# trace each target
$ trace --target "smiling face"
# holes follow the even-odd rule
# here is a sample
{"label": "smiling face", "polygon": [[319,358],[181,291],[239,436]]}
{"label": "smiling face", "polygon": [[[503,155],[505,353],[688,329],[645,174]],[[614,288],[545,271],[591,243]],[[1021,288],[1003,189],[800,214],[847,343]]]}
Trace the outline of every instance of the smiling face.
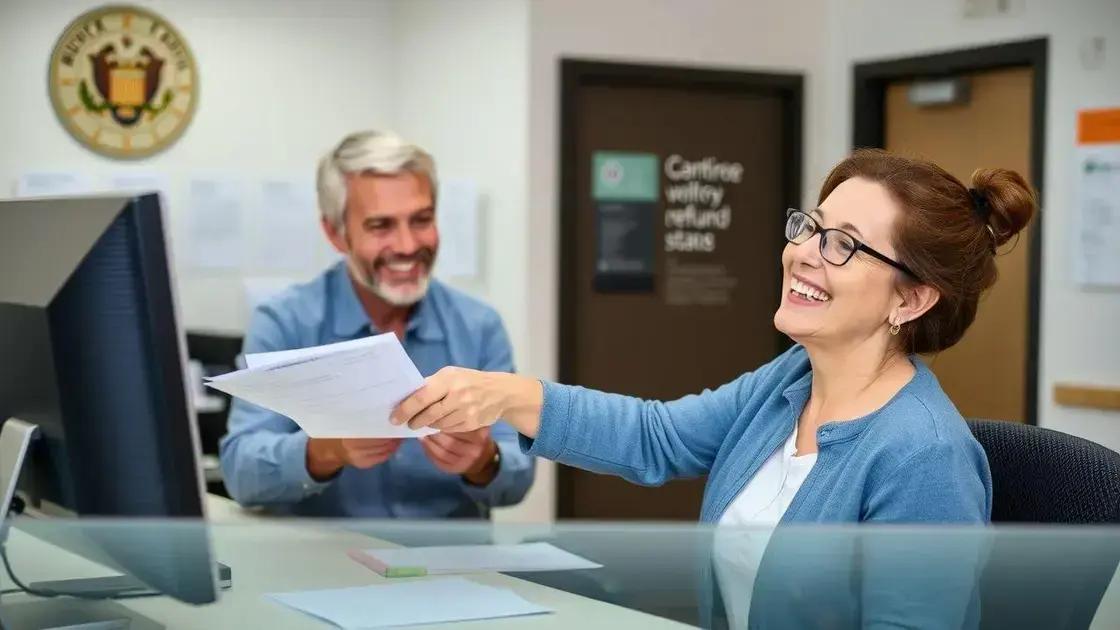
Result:
{"label": "smiling face", "polygon": [[432,189],[426,177],[409,172],[392,175],[352,175],[347,177],[347,190],[344,233],[340,233],[324,221],[324,228],[336,249],[347,257],[352,277],[361,285],[391,305],[408,306],[419,301],[426,293],[439,244]]}
{"label": "smiling face", "polygon": [[[780,306],[774,317],[775,327],[798,343],[820,347],[838,346],[867,339],[883,333],[892,317],[904,303],[897,288],[898,271],[862,251],[856,251],[845,265],[837,266],[825,261],[820,252],[820,234],[815,234],[800,244],[788,243],[783,252],[783,292]],[[891,241],[891,234],[900,209],[883,185],[857,177],[840,183],[821,204],[820,208],[809,213],[820,227],[839,229],[894,260],[899,260]]]}

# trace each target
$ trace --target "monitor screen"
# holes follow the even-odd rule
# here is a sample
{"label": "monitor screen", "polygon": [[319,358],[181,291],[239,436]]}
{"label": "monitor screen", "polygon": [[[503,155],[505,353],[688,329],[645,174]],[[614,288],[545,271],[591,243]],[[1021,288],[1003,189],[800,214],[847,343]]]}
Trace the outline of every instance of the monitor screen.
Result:
{"label": "monitor screen", "polygon": [[[0,266],[6,270],[0,284],[0,393],[0,421],[15,417],[38,426],[39,439],[33,443],[20,477],[20,493],[39,516],[124,517],[203,517],[203,485],[199,462],[198,434],[185,385],[184,339],[180,331],[159,198],[153,194],[130,198],[102,197],[0,201]],[[178,531],[172,540],[157,528],[134,528],[127,538],[106,534],[51,541],[90,556],[92,551],[158,590],[192,602],[213,600],[214,592],[208,541],[202,527],[196,541]],[[39,528],[43,531],[73,532],[81,528]],[[152,552],[172,548],[179,550],[172,554]]]}

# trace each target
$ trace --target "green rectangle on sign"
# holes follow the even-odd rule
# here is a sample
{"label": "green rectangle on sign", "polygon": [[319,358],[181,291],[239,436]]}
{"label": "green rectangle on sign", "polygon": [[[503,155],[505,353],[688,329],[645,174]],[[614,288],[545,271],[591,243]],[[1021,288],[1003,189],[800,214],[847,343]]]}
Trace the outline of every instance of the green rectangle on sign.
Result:
{"label": "green rectangle on sign", "polygon": [[593,200],[658,201],[660,196],[659,185],[659,160],[656,154],[625,152],[599,152],[592,153]]}

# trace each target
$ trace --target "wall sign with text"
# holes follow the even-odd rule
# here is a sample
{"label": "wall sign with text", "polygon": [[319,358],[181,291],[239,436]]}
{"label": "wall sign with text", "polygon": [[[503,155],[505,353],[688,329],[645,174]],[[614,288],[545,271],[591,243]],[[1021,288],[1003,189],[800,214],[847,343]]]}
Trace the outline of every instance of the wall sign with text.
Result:
{"label": "wall sign with text", "polygon": [[727,234],[732,227],[733,211],[728,192],[742,183],[744,167],[740,162],[721,159],[716,156],[687,156],[675,153],[668,156],[663,163],[663,173],[667,180],[664,193],[664,245],[667,256],[665,290],[665,301],[671,305],[696,305],[723,306],[728,304],[738,281],[723,262],[720,250],[733,246],[727,242]]}
{"label": "wall sign with text", "polygon": [[592,195],[596,211],[596,264],[593,287],[599,292],[648,292],[654,290],[654,276],[656,261],[656,216],[660,194],[659,157],[653,154],[597,151],[592,155]]}
{"label": "wall sign with text", "polygon": [[652,153],[597,151],[592,154],[592,195],[596,212],[597,253],[594,286],[598,292],[652,292],[656,286],[658,247],[665,253],[665,300],[674,305],[696,304],[723,305],[730,301],[730,292],[738,283],[717,259],[722,237],[732,226],[732,208],[728,200],[728,189],[741,184],[744,166],[738,162],[721,160],[714,156],[688,157],[673,153],[664,158]]}

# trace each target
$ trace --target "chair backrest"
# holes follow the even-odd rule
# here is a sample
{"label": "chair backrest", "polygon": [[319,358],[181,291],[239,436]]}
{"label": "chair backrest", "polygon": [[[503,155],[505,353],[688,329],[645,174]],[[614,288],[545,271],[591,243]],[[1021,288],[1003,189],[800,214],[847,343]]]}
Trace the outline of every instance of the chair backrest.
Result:
{"label": "chair backrest", "polygon": [[1120,523],[1120,454],[1090,441],[1060,432],[1012,422],[981,420],[968,420],[969,427],[987,454],[993,481],[993,522],[1065,523],[1069,524]]}
{"label": "chair backrest", "polygon": [[[187,331],[186,338],[188,357],[203,364],[204,376],[218,375],[238,369],[237,358],[241,351],[244,339],[240,336],[205,332]],[[217,454],[219,440],[226,432],[230,395],[207,388],[208,396],[221,399],[223,403],[221,408],[208,411],[197,410],[198,423],[203,454]]]}
{"label": "chair backrest", "polygon": [[[1011,422],[970,420],[968,424],[987,454],[993,479],[993,523],[1120,524],[1120,454],[1087,440],[1054,431]],[[1120,564],[1120,538],[1109,528],[1065,534],[1046,535],[1037,530],[1005,530],[992,547],[981,581],[981,630],[1012,628],[1081,629],[1091,626],[1101,601]]]}

